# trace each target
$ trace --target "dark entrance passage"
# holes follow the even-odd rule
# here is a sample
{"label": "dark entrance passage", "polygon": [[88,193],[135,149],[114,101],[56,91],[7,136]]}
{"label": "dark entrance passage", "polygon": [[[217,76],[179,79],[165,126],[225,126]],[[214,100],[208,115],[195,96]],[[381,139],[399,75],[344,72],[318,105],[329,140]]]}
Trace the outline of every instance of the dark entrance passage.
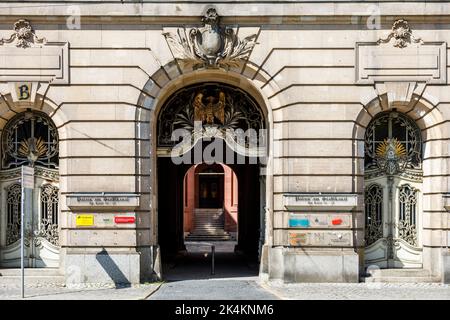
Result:
{"label": "dark entrance passage", "polygon": [[[236,241],[215,241],[213,242],[198,243],[186,242],[186,250],[178,252],[177,256],[167,257],[163,263],[163,273],[165,281],[181,281],[199,279],[220,279],[229,278],[231,279],[254,278],[258,276],[259,266],[257,259],[252,259],[243,252],[234,252]],[[215,245],[214,264],[214,270],[212,267],[212,261],[211,244]]]}
{"label": "dark entrance passage", "polygon": [[[171,256],[175,255],[180,251],[186,249],[184,244],[183,217],[183,199],[184,187],[183,180],[187,170],[192,166],[189,164],[174,164],[171,158],[162,157],[158,159],[158,172],[159,176],[158,183],[158,229],[159,243],[163,256]],[[249,256],[256,258],[258,257],[260,230],[260,189],[259,164],[248,164],[248,160],[246,164],[233,164],[229,165],[237,175],[239,208],[238,217],[238,236],[236,249]]]}
{"label": "dark entrance passage", "polygon": [[[193,270],[188,277],[196,276],[210,277],[210,249],[199,246],[185,241],[184,230],[184,214],[183,197],[185,190],[184,176],[192,164],[174,164],[171,158],[161,156],[158,160],[158,233],[163,265],[163,276],[179,278],[189,270]],[[258,274],[260,236],[261,224],[260,165],[251,163],[253,159],[246,158],[245,164],[227,164],[237,176],[238,186],[238,224],[237,241],[231,241],[225,245],[228,249],[216,251],[216,277],[231,276],[235,274],[254,276]],[[220,241],[209,241],[219,248],[224,245]],[[214,179],[205,179],[210,184],[218,182]],[[223,179],[223,177],[213,177],[216,178]]]}
{"label": "dark entrance passage", "polygon": [[[209,82],[190,86],[180,89],[167,99],[158,115],[157,136],[157,146],[159,154],[166,155],[157,158],[158,192],[158,242],[160,246],[163,265],[180,257],[185,257],[184,262],[191,261],[193,266],[197,252],[187,248],[195,242],[205,242],[205,235],[208,242],[217,242],[229,239],[213,238],[221,235],[219,231],[234,233],[230,241],[234,242],[232,249],[218,259],[218,271],[221,263],[231,266],[232,261],[253,261],[258,265],[259,254],[264,235],[264,209],[265,181],[260,175],[261,165],[267,154],[265,144],[267,142],[265,118],[255,99],[239,88],[221,83]],[[224,180],[224,169],[216,170],[220,167],[231,169],[237,185],[236,199],[237,216],[235,210],[228,216],[237,217],[237,230],[229,230],[220,217],[228,210],[226,205],[228,193],[224,192],[228,180]],[[194,210],[196,219],[188,220],[183,208],[192,208],[189,204],[193,201],[184,179],[188,171],[194,164],[200,167],[205,165],[206,171],[200,171],[195,179],[196,193]],[[195,232],[191,232],[192,220]],[[188,225],[188,230],[184,230],[184,225]],[[203,226],[198,228],[195,224]]]}

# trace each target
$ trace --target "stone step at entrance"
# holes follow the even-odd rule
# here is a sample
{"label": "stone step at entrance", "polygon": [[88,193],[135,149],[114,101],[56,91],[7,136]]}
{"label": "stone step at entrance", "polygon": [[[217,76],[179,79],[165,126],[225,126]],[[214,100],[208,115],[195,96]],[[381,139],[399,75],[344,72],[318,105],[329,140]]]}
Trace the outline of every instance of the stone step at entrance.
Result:
{"label": "stone step at entrance", "polygon": [[219,214],[223,213],[223,209],[221,208],[195,208],[194,211],[196,213],[208,213],[206,214],[215,213]]}
{"label": "stone step at entrance", "polygon": [[185,240],[188,241],[197,241],[201,242],[218,241],[229,241],[234,240],[232,236],[228,234],[226,235],[195,235],[191,234],[187,236]]}
{"label": "stone step at entrance", "polygon": [[[64,285],[65,281],[65,277],[60,273],[59,269],[51,268],[25,268],[24,275],[25,273],[25,285],[50,284],[60,285]],[[21,284],[21,268],[0,269],[0,285],[10,285],[17,284],[19,287]]]}
{"label": "stone step at entrance", "polygon": [[233,240],[233,237],[229,233],[224,230],[224,222],[223,209],[211,208],[196,208],[194,211],[194,228],[192,232],[184,239],[187,241],[224,241]]}
{"label": "stone step at entrance", "polygon": [[206,236],[217,235],[219,236],[220,235],[222,236],[229,235],[229,233],[223,230],[210,230],[194,229],[192,233],[191,231],[191,235],[202,235]]}
{"label": "stone step at entrance", "polygon": [[367,271],[367,276],[362,278],[363,282],[370,283],[421,283],[440,282],[440,277],[433,276],[429,270],[419,269],[376,269]]}

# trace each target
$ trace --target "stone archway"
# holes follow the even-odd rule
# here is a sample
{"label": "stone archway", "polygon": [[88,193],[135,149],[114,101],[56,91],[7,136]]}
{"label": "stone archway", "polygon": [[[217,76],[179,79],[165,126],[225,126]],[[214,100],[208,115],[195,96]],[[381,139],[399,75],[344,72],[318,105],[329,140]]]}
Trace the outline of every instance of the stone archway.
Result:
{"label": "stone archway", "polygon": [[[161,254],[157,232],[160,227],[158,219],[158,213],[161,209],[157,199],[158,189],[157,161],[160,155],[157,146],[157,117],[165,102],[178,90],[191,85],[209,82],[218,82],[238,87],[249,95],[253,97],[263,112],[269,134],[267,164],[261,169],[264,173],[259,176],[261,182],[260,187],[260,194],[264,196],[266,202],[260,204],[261,222],[266,228],[259,230],[264,243],[260,243],[261,262],[261,274],[269,273],[268,262],[269,248],[274,244],[273,218],[274,202],[274,165],[281,165],[280,160],[274,160],[274,124],[272,111],[281,106],[282,102],[276,92],[282,90],[268,73],[250,59],[240,61],[238,66],[225,70],[221,68],[202,68],[194,70],[181,67],[176,60],[165,57],[160,69],[153,73],[143,88],[143,92],[140,96],[136,104],[150,111],[150,116],[142,117],[143,113],[137,112],[136,119],[148,121],[150,125],[150,149],[144,146],[138,147],[139,154],[151,154],[148,164],[150,171],[149,189],[151,195],[149,201],[151,213],[150,222],[153,232],[150,233],[151,251],[151,259],[156,275],[160,277],[161,263]],[[278,128],[278,135],[282,134],[283,128]],[[140,181],[147,186],[145,179]]]}
{"label": "stone archway", "polygon": [[[422,205],[422,224],[421,229],[422,235],[423,255],[422,266],[423,274],[434,279],[442,274],[440,259],[441,251],[440,247],[444,234],[440,229],[444,227],[440,216],[445,214],[443,195],[446,193],[447,176],[443,175],[435,175],[433,168],[446,167],[445,159],[446,149],[445,144],[447,133],[439,105],[433,98],[424,93],[420,96],[413,94],[410,102],[397,103],[393,106],[387,106],[388,97],[385,93],[366,104],[356,120],[356,124],[354,128],[354,136],[356,140],[361,141],[359,147],[354,149],[356,158],[364,159],[364,150],[363,143],[366,131],[370,122],[386,112],[396,111],[403,114],[414,122],[420,131],[423,148],[423,181],[420,201]],[[355,181],[355,189],[363,198],[365,186],[364,175]],[[360,268],[364,271],[364,254],[360,250]],[[358,242],[364,247],[364,233],[362,232],[358,238]],[[361,218],[357,221],[365,221]]]}
{"label": "stone archway", "polygon": [[27,217],[25,231],[26,235],[25,242],[26,267],[43,267],[58,268],[62,266],[64,260],[61,239],[61,223],[64,219],[61,213],[60,167],[59,163],[60,153],[60,140],[66,137],[66,129],[60,126],[64,121],[64,116],[60,114],[55,116],[55,111],[59,108],[47,98],[38,93],[26,101],[16,101],[13,92],[2,92],[0,100],[0,116],[5,122],[0,125],[1,139],[0,158],[1,163],[0,174],[0,185],[2,198],[0,202],[0,267],[16,268],[20,266],[20,240],[17,231],[21,223],[20,215],[21,189],[20,173],[22,165],[33,166],[34,175],[33,180],[34,190],[27,190],[25,199],[29,199],[24,205],[33,213]]}
{"label": "stone archway", "polygon": [[[167,100],[158,115],[157,133],[156,140],[158,157],[157,162],[158,186],[158,236],[162,254],[173,253],[184,249],[183,210],[183,180],[186,173],[192,165],[210,161],[217,163],[223,163],[232,169],[237,176],[239,195],[238,193],[239,212],[238,243],[237,248],[250,256],[257,258],[265,241],[264,220],[265,193],[262,188],[260,173],[261,166],[265,165],[267,148],[261,148],[263,140],[253,146],[252,141],[260,139],[259,134],[265,134],[266,122],[264,114],[254,99],[241,89],[218,82],[210,82],[181,88]],[[184,134],[177,137],[182,139],[171,141],[176,130],[183,130]],[[177,148],[181,142],[190,144],[188,148]],[[207,159],[206,154],[213,156]],[[240,137],[240,129],[244,135]],[[235,132],[234,138],[231,132]]]}

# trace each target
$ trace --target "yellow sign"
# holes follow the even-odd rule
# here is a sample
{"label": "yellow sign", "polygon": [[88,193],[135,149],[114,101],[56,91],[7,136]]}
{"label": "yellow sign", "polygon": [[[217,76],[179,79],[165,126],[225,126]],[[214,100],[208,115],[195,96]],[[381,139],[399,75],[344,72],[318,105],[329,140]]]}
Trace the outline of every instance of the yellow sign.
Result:
{"label": "yellow sign", "polygon": [[76,216],[76,226],[93,226],[94,224],[94,215],[92,214],[81,214]]}

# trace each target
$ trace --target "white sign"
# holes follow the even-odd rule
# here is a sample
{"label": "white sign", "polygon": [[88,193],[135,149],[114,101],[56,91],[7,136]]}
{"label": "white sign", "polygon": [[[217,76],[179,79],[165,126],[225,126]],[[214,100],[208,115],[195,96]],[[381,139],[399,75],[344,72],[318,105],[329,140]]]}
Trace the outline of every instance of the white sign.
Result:
{"label": "white sign", "polygon": [[284,204],[287,209],[292,210],[322,210],[328,208],[334,210],[351,210],[357,206],[357,195],[353,194],[284,194]]}
{"label": "white sign", "polygon": [[73,194],[67,195],[67,206],[75,208],[83,208],[81,207],[89,208],[93,207],[112,208],[135,208],[139,206],[139,196],[135,194],[123,194],[107,193],[89,194]]}

